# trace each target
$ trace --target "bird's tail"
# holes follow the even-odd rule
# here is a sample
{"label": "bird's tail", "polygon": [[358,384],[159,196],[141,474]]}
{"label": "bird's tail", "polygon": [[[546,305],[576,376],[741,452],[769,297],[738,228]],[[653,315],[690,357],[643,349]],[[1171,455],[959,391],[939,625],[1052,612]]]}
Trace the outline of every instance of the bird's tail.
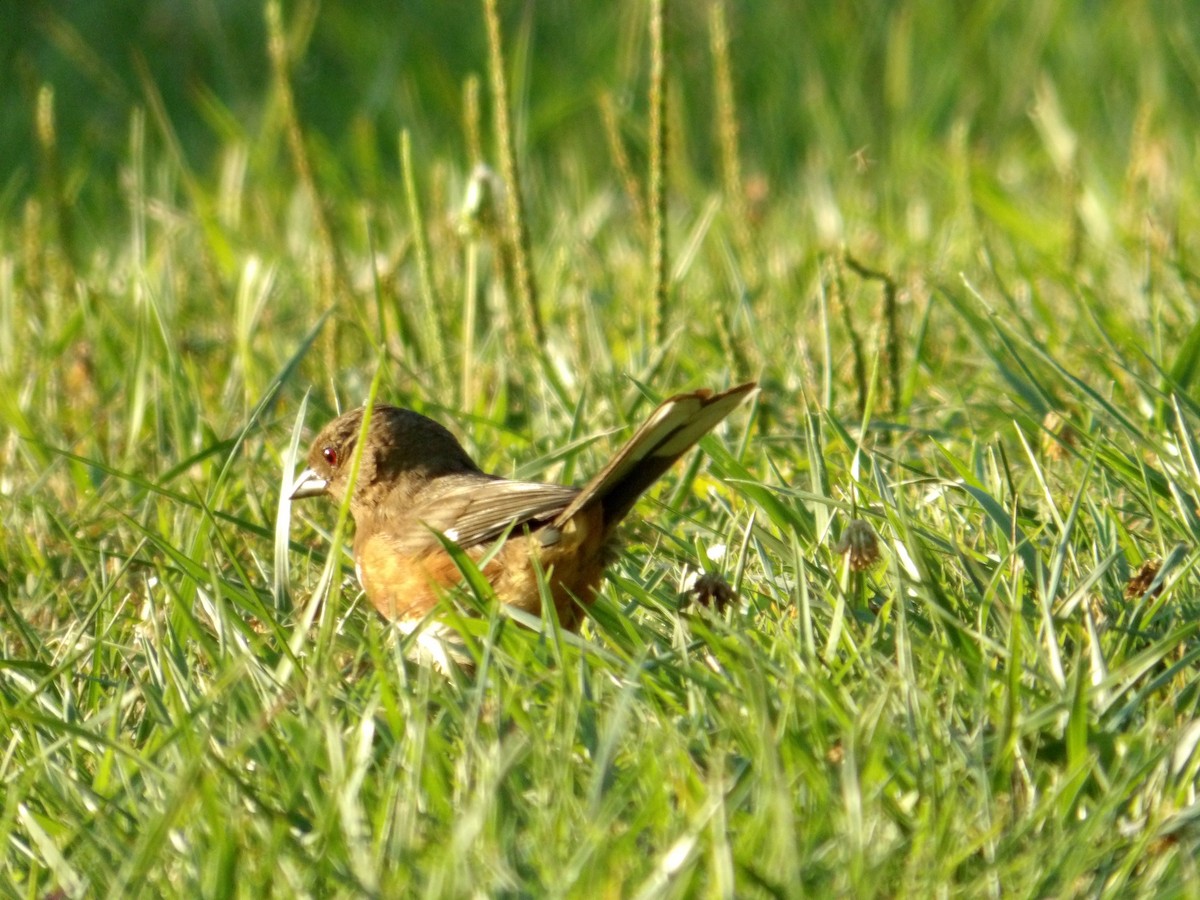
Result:
{"label": "bird's tail", "polygon": [[611,528],[627,514],[641,494],[698,441],[734,410],[757,387],[754,381],[717,393],[704,389],[675,395],[662,403],[605,467],[585,485],[571,503],[554,520],[560,527],[585,506],[598,500],[603,506],[605,526]]}

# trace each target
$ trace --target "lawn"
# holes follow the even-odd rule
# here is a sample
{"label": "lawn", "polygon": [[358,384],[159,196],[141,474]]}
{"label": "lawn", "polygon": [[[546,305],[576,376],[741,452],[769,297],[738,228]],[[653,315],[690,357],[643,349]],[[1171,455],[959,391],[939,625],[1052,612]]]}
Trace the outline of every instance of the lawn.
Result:
{"label": "lawn", "polygon": [[[674,0],[657,28],[658,0],[560,4],[474,3],[148,3],[22,5],[0,43],[0,424],[0,887],[7,896],[320,897],[1195,896],[1200,894],[1200,555],[1200,155],[1200,10],[1181,4],[745,3]],[[412,642],[375,613],[357,588],[344,509],[285,497],[315,429],[369,397],[410,407],[448,425],[485,470],[521,479],[581,484],[666,395],[756,379],[761,389],[641,500],[579,636],[483,606],[465,589],[443,600],[475,666],[445,675],[407,659]],[[737,597],[721,609],[695,603],[689,588],[701,573],[723,577]]]}

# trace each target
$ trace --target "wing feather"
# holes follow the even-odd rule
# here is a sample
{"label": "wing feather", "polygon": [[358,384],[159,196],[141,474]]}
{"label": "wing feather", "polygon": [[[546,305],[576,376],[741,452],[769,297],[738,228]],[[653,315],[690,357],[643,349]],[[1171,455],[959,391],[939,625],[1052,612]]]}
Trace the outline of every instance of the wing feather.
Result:
{"label": "wing feather", "polygon": [[468,483],[456,485],[451,492],[437,501],[437,515],[424,519],[424,525],[442,532],[461,546],[468,547],[494,540],[510,528],[531,522],[548,521],[562,511],[578,493],[577,487],[496,479],[473,479]]}

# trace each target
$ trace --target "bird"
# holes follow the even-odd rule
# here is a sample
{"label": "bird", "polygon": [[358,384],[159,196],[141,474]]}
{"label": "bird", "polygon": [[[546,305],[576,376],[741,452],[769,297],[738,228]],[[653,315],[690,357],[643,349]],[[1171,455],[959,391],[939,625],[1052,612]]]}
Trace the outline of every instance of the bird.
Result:
{"label": "bird", "polygon": [[338,416],[321,429],[311,445],[306,468],[293,479],[290,500],[324,496],[340,504],[349,491],[349,509],[356,525],[353,547],[357,577],[368,600],[385,617],[411,633],[435,610],[440,598],[463,578],[446,542],[457,544],[481,569],[497,600],[538,617],[542,610],[542,575],[561,627],[575,631],[584,617],[583,608],[593,602],[605,568],[612,557],[615,532],[642,493],[754,391],[756,383],[750,382],[719,392],[703,389],[677,394],[664,401],[600,471],[581,487],[514,480],[483,472],[446,427],[410,409],[376,403],[372,409],[354,483],[350,476],[366,409],[361,407]]}

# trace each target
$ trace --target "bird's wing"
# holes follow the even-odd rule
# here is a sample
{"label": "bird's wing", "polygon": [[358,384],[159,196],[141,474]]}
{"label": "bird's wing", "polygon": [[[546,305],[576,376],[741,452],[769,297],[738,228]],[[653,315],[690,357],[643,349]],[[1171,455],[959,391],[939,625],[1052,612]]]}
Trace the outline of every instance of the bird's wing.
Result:
{"label": "bird's wing", "polygon": [[550,520],[563,510],[579,492],[577,488],[552,484],[512,481],[498,478],[490,479],[470,478],[446,486],[436,500],[424,500],[421,520],[426,527],[436,529],[461,546],[468,547],[495,539],[511,528],[527,523]]}

